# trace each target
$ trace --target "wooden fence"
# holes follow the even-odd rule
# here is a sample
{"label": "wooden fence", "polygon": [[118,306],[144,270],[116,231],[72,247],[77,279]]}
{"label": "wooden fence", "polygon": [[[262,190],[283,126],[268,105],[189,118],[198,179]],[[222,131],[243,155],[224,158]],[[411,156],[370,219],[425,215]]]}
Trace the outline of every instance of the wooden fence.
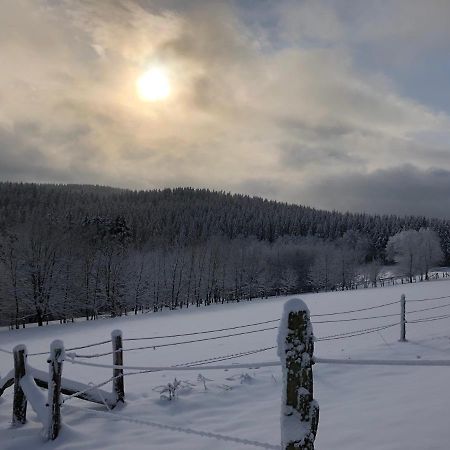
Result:
{"label": "wooden fence", "polygon": [[[65,357],[64,344],[59,340],[53,341],[50,347],[48,361],[48,374],[29,365],[27,361],[27,348],[23,345],[18,345],[13,350],[14,368],[0,382],[0,396],[9,386],[14,386],[12,424],[18,427],[26,422],[27,406],[29,402],[44,427],[46,438],[52,441],[58,437],[61,427],[61,416],[62,394],[105,405],[109,409],[114,408],[119,403],[125,400],[122,334],[120,330],[116,330],[111,333],[113,369],[112,384],[112,393],[62,377],[63,365]],[[301,300],[295,299],[286,303],[285,312],[280,324],[278,351],[284,371],[282,419],[282,449],[313,450],[318,425],[318,405],[313,399],[313,380],[312,371],[314,342],[308,309]],[[40,388],[48,389],[48,396],[44,397]]]}
{"label": "wooden fence", "polygon": [[[62,377],[63,364],[65,357],[63,341],[56,340],[51,343],[48,360],[48,373],[32,367],[27,363],[27,348],[23,345],[17,345],[13,350],[13,360],[14,368],[4,377],[0,381],[0,397],[8,387],[14,386],[12,422],[14,427],[26,423],[28,401],[44,427],[46,438],[53,440],[57,438],[61,427],[61,414],[62,394],[92,402],[104,405],[109,409],[113,408],[120,402],[124,402],[123,369],[113,368],[112,386],[112,392],[108,392],[77,381]],[[113,365],[121,365],[123,361],[122,350],[122,338],[121,331],[115,330],[111,334],[113,361]],[[48,393],[47,397],[43,396],[42,392],[39,388],[47,389]]]}
{"label": "wooden fence", "polygon": [[[413,309],[407,308],[406,297],[402,295],[400,300],[348,311],[336,311],[313,316],[315,324],[361,320],[399,317],[397,323],[314,338],[308,307],[299,299],[292,299],[285,303],[283,318],[219,329],[179,334],[165,337],[189,336],[189,340],[177,344],[196,342],[271,330],[277,326],[194,340],[190,335],[232,330],[269,323],[278,322],[278,355],[281,360],[246,364],[220,365],[208,365],[203,362],[190,365],[165,367],[137,367],[124,365],[124,351],[161,347],[174,344],[169,343],[124,349],[121,330],[111,332],[111,340],[103,341],[69,349],[66,354],[62,341],[57,340],[51,344],[49,353],[45,352],[30,354],[34,356],[48,354],[48,373],[28,365],[26,346],[18,345],[12,351],[0,350],[12,354],[14,368],[0,380],[0,397],[8,387],[14,386],[12,420],[13,425],[18,427],[26,422],[28,402],[36,413],[43,426],[48,439],[55,440],[61,429],[61,403],[73,397],[104,405],[108,410],[125,401],[124,377],[136,370],[148,373],[157,371],[212,370],[260,367],[282,366],[283,378],[281,421],[281,447],[217,434],[188,430],[191,434],[222,439],[265,448],[313,450],[319,422],[319,407],[314,398],[313,363],[340,364],[431,366],[450,367],[450,360],[403,360],[399,361],[381,360],[347,360],[314,358],[314,342],[358,336],[400,325],[400,341],[406,342],[407,313],[414,316],[408,323],[421,323],[450,318],[450,314],[416,318],[415,315],[450,307],[450,303]],[[64,359],[93,368],[99,367],[112,369],[112,377],[98,385],[85,384],[62,377]],[[366,311],[399,305],[399,312],[358,318],[333,318],[337,315]],[[68,351],[101,345],[111,343],[112,351],[100,354],[80,355]],[[93,358],[112,354],[112,364],[101,364],[81,361],[77,358]],[[408,300],[413,304],[417,302],[441,301],[450,298],[449,296]],[[262,349],[239,353],[239,357],[275,348],[267,347]],[[112,382],[112,392],[104,391],[101,387]],[[128,340],[145,340],[154,338],[147,336]],[[227,358],[219,357],[210,362],[217,362]],[[333,317],[323,320],[324,314]],[[39,387],[47,390],[47,397]],[[68,396],[62,401],[62,395]],[[177,427],[175,431],[184,431]]]}

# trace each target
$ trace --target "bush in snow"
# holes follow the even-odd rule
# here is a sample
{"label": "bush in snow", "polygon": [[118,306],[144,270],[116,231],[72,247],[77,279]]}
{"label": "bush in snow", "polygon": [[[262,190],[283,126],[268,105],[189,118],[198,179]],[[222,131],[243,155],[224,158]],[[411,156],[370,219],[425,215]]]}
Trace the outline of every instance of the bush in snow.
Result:
{"label": "bush in snow", "polygon": [[191,391],[194,384],[188,381],[177,380],[175,377],[173,382],[169,382],[167,385],[158,386],[152,389],[160,394],[160,398],[166,400],[170,401],[175,399],[180,393],[186,393]]}

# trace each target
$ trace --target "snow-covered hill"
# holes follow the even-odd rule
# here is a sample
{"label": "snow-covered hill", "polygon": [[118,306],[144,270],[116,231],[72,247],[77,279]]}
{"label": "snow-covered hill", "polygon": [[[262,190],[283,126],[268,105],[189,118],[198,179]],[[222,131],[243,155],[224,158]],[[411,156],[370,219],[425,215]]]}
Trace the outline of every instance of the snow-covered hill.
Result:
{"label": "snow-covered hill", "polygon": [[[232,450],[253,447],[151,426],[149,422],[211,432],[276,445],[280,442],[281,369],[277,367],[204,371],[199,366],[197,371],[187,371],[148,373],[125,378],[126,404],[110,413],[142,420],[147,423],[136,423],[90,412],[106,410],[100,406],[73,398],[62,411],[64,426],[60,437],[54,442],[44,442],[39,434],[41,426],[32,410],[28,412],[28,423],[19,429],[11,429],[12,389],[8,389],[0,399],[0,442],[3,450],[34,449],[135,449]],[[318,364],[314,368],[315,392],[321,411],[316,448],[320,450],[406,450],[443,450],[449,448],[450,436],[448,417],[450,367],[345,366]],[[46,350],[53,339],[62,339],[67,347],[108,339],[113,329],[121,328],[124,337],[159,336],[225,328],[280,318],[285,297],[267,300],[97,321],[0,332],[0,347],[9,350],[18,343],[26,344],[30,353]],[[407,343],[399,343],[399,325],[349,338],[317,342],[315,353],[317,357],[399,359],[450,359],[450,317],[439,320],[407,324]],[[179,364],[276,345],[276,328],[265,331],[181,345],[125,352],[125,365],[155,366]],[[378,289],[302,295],[313,315],[370,307],[397,301],[404,292],[408,300],[450,296],[450,281],[429,282]],[[396,304],[357,313],[313,318],[315,336],[321,337],[397,323],[401,306]],[[112,376],[111,370],[75,365],[66,360],[63,371],[65,377],[88,383],[97,383]],[[150,341],[125,342],[125,347],[178,342],[273,327],[278,323],[269,324],[203,335]],[[186,382],[177,399],[169,401],[160,398],[157,387],[173,381],[174,376]],[[406,304],[409,311],[450,304],[450,297]],[[277,360],[276,349],[225,362],[272,361]],[[409,314],[409,320],[446,315],[450,312],[450,306]],[[12,355],[0,352],[0,376],[12,368]],[[29,365],[46,370],[46,356],[29,356]],[[388,316],[374,319],[331,323],[327,320],[371,317]],[[110,345],[83,350],[87,353],[110,351]],[[98,363],[111,364],[111,355],[94,359]],[[198,380],[199,373],[209,380]]]}

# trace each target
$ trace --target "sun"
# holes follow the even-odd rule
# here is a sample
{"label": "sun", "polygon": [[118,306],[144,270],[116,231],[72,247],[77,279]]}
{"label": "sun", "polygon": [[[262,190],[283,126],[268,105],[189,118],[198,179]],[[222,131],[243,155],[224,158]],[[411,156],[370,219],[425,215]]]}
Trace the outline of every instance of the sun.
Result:
{"label": "sun", "polygon": [[138,96],[143,101],[160,101],[168,98],[171,92],[169,78],[166,72],[163,68],[155,67],[149,69],[138,78],[136,84]]}

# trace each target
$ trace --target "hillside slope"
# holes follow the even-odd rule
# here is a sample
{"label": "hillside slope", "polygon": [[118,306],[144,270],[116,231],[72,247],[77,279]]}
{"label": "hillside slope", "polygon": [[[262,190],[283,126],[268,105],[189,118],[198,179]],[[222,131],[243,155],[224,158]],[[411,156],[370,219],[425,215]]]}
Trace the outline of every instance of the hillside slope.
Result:
{"label": "hillside slope", "polygon": [[222,236],[232,240],[241,237],[255,237],[259,240],[272,242],[281,237],[313,236],[334,241],[350,230],[369,236],[371,247],[368,257],[383,257],[385,247],[389,237],[404,229],[418,229],[422,227],[431,227],[439,234],[446,262],[450,260],[450,221],[419,216],[373,215],[369,214],[319,210],[311,207],[268,200],[259,197],[183,187],[171,189],[139,191],[87,185],[61,185],[0,182],[0,229],[26,224],[44,224],[49,219],[69,229],[82,223],[86,218],[98,220],[114,220],[118,217],[124,218],[130,229],[133,242],[142,244],[149,241],[166,242],[202,242],[214,236]]}

